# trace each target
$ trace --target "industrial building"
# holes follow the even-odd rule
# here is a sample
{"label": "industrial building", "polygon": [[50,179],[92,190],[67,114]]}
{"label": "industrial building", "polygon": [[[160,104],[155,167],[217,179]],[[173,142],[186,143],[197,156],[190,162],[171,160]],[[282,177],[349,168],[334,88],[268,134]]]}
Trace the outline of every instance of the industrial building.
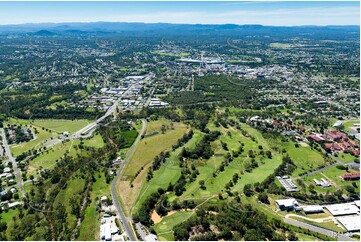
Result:
{"label": "industrial building", "polygon": [[293,178],[283,177],[278,176],[276,177],[283,187],[288,191],[299,191],[299,190],[295,184],[294,183],[292,179]]}
{"label": "industrial building", "polygon": [[317,186],[321,186],[325,188],[326,187],[330,187],[331,185],[328,181],[323,178],[321,178],[321,181],[320,181],[315,178],[313,180]]}
{"label": "industrial building", "polygon": [[351,232],[360,231],[361,217],[360,215],[355,215],[357,216],[347,216],[337,217],[337,219],[341,225],[342,224],[345,227],[348,232]]}
{"label": "industrial building", "polygon": [[354,203],[345,203],[341,204],[338,204],[328,205],[324,207],[334,216],[350,215],[354,214],[358,214],[360,210]]}
{"label": "industrial building", "polygon": [[322,206],[318,205],[310,205],[308,206],[302,206],[302,210],[307,214],[312,213],[322,213],[324,212]]}
{"label": "industrial building", "polygon": [[281,210],[294,210],[294,209],[299,207],[299,205],[296,199],[292,198],[288,199],[286,199],[276,200],[276,203]]}

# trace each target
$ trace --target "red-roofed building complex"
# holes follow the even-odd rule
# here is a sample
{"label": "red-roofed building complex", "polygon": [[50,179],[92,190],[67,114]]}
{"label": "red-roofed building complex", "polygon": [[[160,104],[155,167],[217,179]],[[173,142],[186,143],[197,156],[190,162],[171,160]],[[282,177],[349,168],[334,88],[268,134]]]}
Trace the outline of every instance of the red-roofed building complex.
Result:
{"label": "red-roofed building complex", "polygon": [[347,173],[340,176],[345,180],[359,180],[360,178],[360,173]]}

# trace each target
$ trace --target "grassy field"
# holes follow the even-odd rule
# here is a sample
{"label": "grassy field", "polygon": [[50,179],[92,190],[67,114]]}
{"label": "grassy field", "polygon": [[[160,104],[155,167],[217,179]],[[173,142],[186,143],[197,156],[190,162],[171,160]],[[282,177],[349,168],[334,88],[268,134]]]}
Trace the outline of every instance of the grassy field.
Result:
{"label": "grassy field", "polygon": [[47,120],[41,119],[37,119],[39,120],[34,120],[33,125],[35,126],[44,127],[53,131],[60,133],[67,131],[71,134],[83,128],[87,125],[93,121],[91,121],[82,119],[76,120],[70,120],[50,119],[45,119]]}
{"label": "grassy field", "polygon": [[299,241],[317,241],[320,240],[316,237],[309,235],[300,233],[296,233],[297,238],[298,236]]}
{"label": "grassy field", "polygon": [[[135,204],[133,213],[137,211],[139,207],[145,200],[149,195],[156,191],[160,188],[166,189],[170,182],[174,184],[179,178],[181,173],[177,160],[182,147],[180,147],[170,154],[171,155],[161,167],[160,169],[154,172],[154,177],[148,182],[144,182],[140,191],[137,199]],[[188,148],[193,149],[203,136],[199,132],[195,132],[193,137],[184,147]]]}
{"label": "grassy field", "polygon": [[161,134],[161,126],[163,125],[170,126],[169,122],[164,120],[158,120],[160,121],[149,122],[146,133],[146,136],[155,132],[159,132],[158,134],[147,137],[141,140],[138,144],[132,156],[124,169],[123,176],[134,176],[139,169],[152,161],[156,155],[163,151],[167,150],[171,148],[173,144],[186,133],[187,129],[186,125],[179,123],[174,123],[173,125],[174,129],[168,129],[165,134]]}
{"label": "grassy field", "polygon": [[[231,128],[226,129],[222,127],[215,128],[212,123],[208,126],[212,130],[219,130],[222,134],[219,139],[220,140],[227,143],[229,150],[237,150],[242,142],[245,144],[244,148],[244,152],[240,157],[236,158],[225,168],[223,172],[218,173],[217,177],[213,177],[212,174],[220,165],[224,158],[223,156],[213,156],[207,161],[198,161],[203,164],[197,167],[200,173],[194,181],[186,186],[186,191],[180,196],[180,200],[191,198],[208,197],[213,196],[224,190],[225,184],[229,182],[234,174],[239,172],[245,168],[245,163],[250,160],[246,155],[248,150],[258,150],[258,145],[262,145],[264,150],[269,150],[269,144],[256,129],[242,123],[241,126],[251,135],[255,138],[255,142]],[[260,167],[254,168],[251,173],[244,172],[244,173],[232,189],[232,191],[242,191],[245,184],[251,183],[260,182],[273,172],[281,163],[281,156],[273,153],[273,158],[260,160],[260,157],[255,157]],[[216,154],[227,153],[222,149],[219,141],[216,141],[212,144]],[[204,179],[206,188],[205,190],[200,189],[199,181]],[[228,130],[231,134],[231,136],[228,135]],[[174,195],[171,199],[175,199]]]}
{"label": "grassy field", "polygon": [[[173,144],[175,144],[187,131],[186,125],[179,123],[173,123],[173,129],[170,128],[170,122],[165,119],[149,122],[146,134],[152,134],[155,132],[159,132],[157,134],[146,137],[140,140],[128,162],[122,174],[122,177],[117,182],[117,190],[123,203],[122,205],[127,213],[129,213],[135,202],[138,196],[146,175],[147,169],[153,160],[155,156],[159,155],[160,152],[170,150]],[[133,187],[130,187],[130,180],[135,177],[136,174],[142,167],[144,168],[132,183]],[[161,125],[169,126],[165,134],[161,134]]]}
{"label": "grassy field", "polygon": [[79,150],[73,147],[77,145],[81,142],[78,140],[72,140],[74,141],[69,141],[63,144],[63,143],[58,144],[54,146],[50,149],[37,157],[30,162],[28,170],[29,174],[35,173],[36,170],[40,168],[40,167],[49,169],[53,167],[56,164],[55,161],[61,158],[66,154],[64,153],[68,153],[68,155],[73,156],[77,154],[78,151]]}
{"label": "grassy field", "polygon": [[9,209],[5,212],[2,212],[0,216],[0,222],[4,222],[8,225],[13,221],[12,218],[16,216],[18,212],[18,209],[14,208],[16,209]]}
{"label": "grassy field", "polygon": [[101,135],[100,134],[96,134],[95,136],[94,134],[94,137],[88,140],[83,140],[84,144],[84,146],[92,147],[96,148],[100,148],[104,146],[105,144],[103,139]]}
{"label": "grassy field", "polygon": [[341,153],[340,155],[339,153],[337,158],[343,162],[348,163],[352,163],[355,159],[359,159],[359,158],[352,155],[348,153]]}
{"label": "grassy field", "polygon": [[182,212],[177,212],[171,215],[167,216],[166,216],[158,223],[153,226],[154,230],[157,232],[159,241],[160,240],[167,241],[173,241],[174,239],[172,228],[176,225],[188,219],[193,213],[192,211],[180,211]]}
{"label": "grassy field", "polygon": [[[35,128],[38,133],[36,133],[36,139],[24,143],[16,144],[10,146],[12,152],[15,157],[21,154],[34,148],[40,148],[48,139],[57,137],[57,133],[60,133],[66,131],[70,133],[74,133],[75,131],[79,130],[87,125],[91,121],[85,120],[59,120],[55,119],[41,120],[35,120],[30,124],[30,120],[18,119],[10,118],[9,121],[4,123],[6,126],[8,123],[13,124],[19,124],[26,125],[32,129],[35,133]],[[49,129],[50,131],[43,130],[43,128]]]}
{"label": "grassy field", "polygon": [[[346,173],[346,171],[345,170],[341,170],[335,167],[333,167],[322,172],[325,175],[338,185],[340,187],[344,187],[348,185],[352,186],[352,183],[355,182],[358,187],[358,191],[360,187],[360,180],[352,181],[345,181],[341,178],[339,176]],[[350,170],[352,173],[356,173],[356,171]]]}
{"label": "grassy field", "polygon": [[[224,193],[226,183],[228,183],[234,174],[239,172],[244,169],[244,163],[247,158],[246,152],[250,149],[257,151],[259,144],[263,146],[265,150],[270,149],[268,143],[257,130],[245,124],[241,124],[242,128],[246,129],[248,133],[254,137],[255,141],[248,137],[243,136],[240,131],[235,130],[233,127],[225,128],[221,126],[216,128],[212,121],[207,127],[212,131],[217,130],[221,132],[221,136],[215,141],[210,144],[216,155],[207,160],[200,159],[193,161],[200,173],[194,181],[186,185],[186,191],[179,197],[171,193],[168,200],[172,201],[177,198],[181,201],[190,199],[191,200],[195,199],[200,201],[211,198],[218,200],[214,198],[220,193]],[[184,148],[181,147],[171,153],[171,155],[158,171],[154,172],[154,178],[149,182],[143,184],[140,194],[138,198],[133,212],[138,210],[141,203],[149,196],[159,188],[166,188],[170,182],[173,182],[178,179],[180,175],[180,171],[177,164],[178,154]],[[257,157],[256,159],[260,166],[249,173],[245,172],[231,190],[241,192],[245,184],[259,182],[266,178],[270,174],[281,164],[281,155],[274,154],[273,159],[263,159],[262,161]],[[165,217],[158,223],[153,226],[158,235],[160,240],[174,240],[172,228],[179,223],[191,216],[191,212],[179,211],[171,215]],[[229,151],[222,150],[221,141],[226,142],[229,150],[237,150],[243,142],[245,151],[241,156],[237,158],[214,178],[212,174],[220,165],[224,158],[224,154]],[[186,144],[186,147],[193,148],[200,140],[202,136],[197,131],[191,141]],[[204,179],[206,188],[200,190],[199,181]]]}
{"label": "grassy field", "polygon": [[360,124],[360,119],[356,120],[348,120],[344,122],[343,121],[344,130],[346,131],[350,131],[351,128],[356,126],[353,125],[356,124]]}
{"label": "grassy field", "polygon": [[309,171],[316,168],[321,165],[326,165],[325,161],[322,155],[318,151],[311,149],[311,147],[304,143],[305,146],[299,145],[299,147],[295,147],[295,145],[292,141],[288,140],[288,142],[283,142],[279,139],[271,139],[267,141],[273,146],[281,149],[285,149],[287,153],[298,168],[292,173],[292,176],[297,176],[301,173],[304,173],[305,171]]}
{"label": "grassy field", "polygon": [[99,173],[98,175],[95,175],[96,179],[92,186],[92,190],[90,196],[91,201],[90,205],[86,208],[84,218],[80,227],[80,234],[78,240],[81,241],[95,241],[99,240],[100,222],[99,213],[96,209],[96,199],[104,195],[110,197],[110,186],[112,185],[106,183],[105,180],[104,174]]}
{"label": "grassy field", "polygon": [[315,186],[315,191],[317,191],[319,193],[326,193],[327,191],[332,192],[334,192],[338,189],[334,186],[328,187],[329,188],[324,188],[316,186],[316,185],[313,180],[315,178],[319,181],[323,178],[326,180],[333,182],[334,181],[334,177],[329,177],[330,180],[327,179],[323,174],[324,173],[317,173],[310,176],[307,176],[301,179],[305,182],[306,186],[306,188],[309,192],[309,185],[311,185],[311,184]]}
{"label": "grassy field", "polygon": [[[36,139],[31,140],[31,141],[18,144],[14,144],[10,146],[11,151],[12,153],[15,157],[21,154],[34,148],[39,148],[48,140],[52,137],[56,137],[56,135],[54,133],[43,130],[42,129],[38,127],[37,129],[38,133],[34,135],[36,135]],[[33,126],[31,129],[34,130]]]}
{"label": "grassy field", "polygon": [[[60,143],[54,146],[49,150],[44,152],[30,162],[28,170],[29,174],[35,173],[37,169],[41,168],[51,169],[55,165],[57,160],[63,157],[66,153],[70,156],[74,156],[82,151],[76,147],[80,144],[80,140],[73,140],[64,143]],[[100,134],[98,134],[88,140],[83,140],[84,146],[98,148],[103,147],[105,144]]]}
{"label": "grassy field", "polygon": [[166,53],[158,51],[152,51],[151,54],[162,55],[160,56],[176,57],[185,57],[191,55],[188,53],[184,52],[177,54],[170,53]]}

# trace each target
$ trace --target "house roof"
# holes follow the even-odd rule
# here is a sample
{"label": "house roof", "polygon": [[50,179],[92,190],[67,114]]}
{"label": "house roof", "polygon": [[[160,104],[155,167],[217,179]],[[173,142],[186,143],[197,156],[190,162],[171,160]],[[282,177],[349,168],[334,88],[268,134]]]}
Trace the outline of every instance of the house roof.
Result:
{"label": "house roof", "polygon": [[346,173],[340,176],[343,178],[353,178],[360,177],[360,173]]}

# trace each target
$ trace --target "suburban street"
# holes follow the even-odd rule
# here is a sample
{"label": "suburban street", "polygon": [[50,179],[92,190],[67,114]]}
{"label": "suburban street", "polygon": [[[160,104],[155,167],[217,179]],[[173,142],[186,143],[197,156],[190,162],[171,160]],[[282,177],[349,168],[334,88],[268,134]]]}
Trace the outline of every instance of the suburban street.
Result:
{"label": "suburban street", "polygon": [[112,183],[111,192],[113,203],[115,206],[117,210],[118,214],[128,238],[132,241],[136,241],[137,239],[133,232],[133,230],[131,227],[132,222],[128,220],[121,208],[120,202],[117,196],[116,189],[116,184],[126,164],[133,153],[135,148],[140,140],[142,136],[145,132],[147,127],[147,123],[146,120],[142,119],[142,127],[141,131],[138,135],[132,146],[128,152],[126,158],[125,158],[117,172],[117,174]]}
{"label": "suburban street", "polygon": [[[311,172],[309,172],[299,177],[304,177],[313,175],[314,174],[319,173],[323,171],[333,167],[339,164],[347,164],[343,162],[336,157],[332,155],[331,157],[336,161],[335,163],[328,165],[324,167]],[[351,162],[350,164],[352,164]]]}
{"label": "suburban street", "polygon": [[3,128],[1,128],[2,137],[3,143],[3,147],[4,145],[6,155],[8,158],[12,163],[14,171],[16,178],[16,182],[17,186],[21,192],[22,193],[22,197],[25,197],[25,193],[22,182],[21,171],[18,169],[16,160],[15,159],[12,155],[11,151],[6,138],[5,132]]}

